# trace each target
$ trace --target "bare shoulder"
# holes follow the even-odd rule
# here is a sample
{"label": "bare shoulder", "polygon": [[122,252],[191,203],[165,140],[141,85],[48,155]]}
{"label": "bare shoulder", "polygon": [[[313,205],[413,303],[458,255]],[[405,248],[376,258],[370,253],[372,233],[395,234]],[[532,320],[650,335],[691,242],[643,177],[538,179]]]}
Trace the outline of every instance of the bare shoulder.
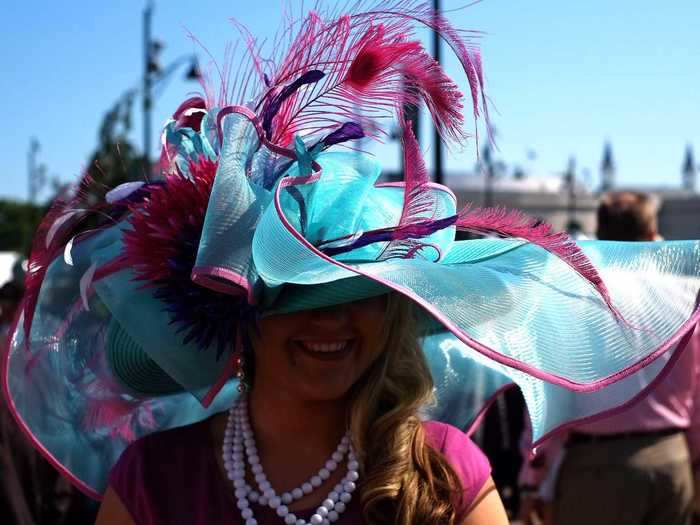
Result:
{"label": "bare shoulder", "polygon": [[135,525],[133,519],[119,497],[111,487],[108,487],[101,504],[95,525]]}
{"label": "bare shoulder", "polygon": [[493,480],[489,477],[478,493],[471,507],[461,525],[508,525],[509,521]]}

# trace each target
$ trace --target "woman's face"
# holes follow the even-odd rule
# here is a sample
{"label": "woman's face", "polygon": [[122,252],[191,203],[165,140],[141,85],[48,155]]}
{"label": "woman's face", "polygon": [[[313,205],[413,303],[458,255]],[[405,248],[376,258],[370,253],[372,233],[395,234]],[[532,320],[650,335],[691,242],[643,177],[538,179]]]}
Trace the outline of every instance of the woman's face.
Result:
{"label": "woman's face", "polygon": [[352,386],[363,374],[380,354],[379,344],[385,317],[387,299],[385,295],[364,300],[331,307],[266,317],[260,323],[260,334],[254,334],[252,339],[255,352],[255,389],[272,389],[279,394],[293,397],[308,401],[323,401],[340,399],[345,396]]}

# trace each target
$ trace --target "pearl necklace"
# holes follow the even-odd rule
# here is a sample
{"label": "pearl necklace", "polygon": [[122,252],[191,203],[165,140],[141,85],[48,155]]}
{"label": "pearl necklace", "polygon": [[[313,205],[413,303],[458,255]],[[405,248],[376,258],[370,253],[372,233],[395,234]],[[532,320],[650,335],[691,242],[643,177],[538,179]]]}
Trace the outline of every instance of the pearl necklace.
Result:
{"label": "pearl necklace", "polygon": [[[336,521],[345,510],[352,497],[359,476],[358,471],[359,466],[347,433],[342,439],[336,450],[318,473],[300,486],[278,496],[267,479],[260,462],[253,434],[248,419],[246,402],[242,399],[238,405],[234,405],[229,411],[222,450],[223,461],[229,479],[233,482],[238,507],[246,525],[258,525],[249,503],[254,502],[272,508],[288,525],[327,525]],[[299,518],[287,508],[287,504],[311,493],[327,479],[347,454],[347,466],[348,472],[327,496],[308,521]],[[258,491],[254,490],[245,480],[245,465],[244,452],[255,479]]]}

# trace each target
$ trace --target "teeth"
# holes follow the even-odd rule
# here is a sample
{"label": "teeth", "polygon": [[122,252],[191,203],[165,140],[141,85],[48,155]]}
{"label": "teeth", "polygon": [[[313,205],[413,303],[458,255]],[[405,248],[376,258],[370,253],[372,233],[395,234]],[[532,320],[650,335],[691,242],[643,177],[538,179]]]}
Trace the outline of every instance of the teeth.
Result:
{"label": "teeth", "polygon": [[302,342],[301,343],[305,348],[311,351],[316,352],[337,352],[343,350],[348,344],[347,340],[342,342],[332,343],[324,343]]}

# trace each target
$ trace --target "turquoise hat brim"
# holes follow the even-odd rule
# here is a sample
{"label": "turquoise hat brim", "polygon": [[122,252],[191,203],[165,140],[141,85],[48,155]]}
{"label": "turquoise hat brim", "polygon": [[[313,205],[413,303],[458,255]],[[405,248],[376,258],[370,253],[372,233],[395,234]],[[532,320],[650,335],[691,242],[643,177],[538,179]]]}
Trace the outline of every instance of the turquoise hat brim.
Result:
{"label": "turquoise hat brim", "polygon": [[[414,259],[396,259],[360,264],[328,258],[278,213],[280,209],[269,208],[263,216],[254,236],[253,254],[260,277],[268,284],[310,285],[358,276],[377,282],[410,299],[461,343],[512,378],[522,377],[523,388],[530,391],[528,409],[533,418],[533,433],[536,440],[562,423],[547,417],[544,398],[535,394],[547,384],[573,392],[578,400],[597,400],[580,413],[591,415],[611,399],[619,406],[634,394],[632,387],[646,371],[654,378],[662,371],[659,359],[673,350],[699,320],[698,295],[700,288],[700,241],[680,241],[661,243],[615,243],[585,240],[578,245],[601,277],[617,311],[612,311],[592,284],[561,258],[535,244],[496,239],[453,242],[439,262]],[[607,394],[599,399],[591,393],[602,390]],[[577,414],[573,407],[567,415]]]}
{"label": "turquoise hat brim", "polygon": [[383,295],[392,292],[389,288],[372,280],[361,277],[352,277],[332,282],[313,285],[290,285],[284,286],[272,305],[263,310],[263,317],[271,315],[278,315],[333,306],[362,300]]}

